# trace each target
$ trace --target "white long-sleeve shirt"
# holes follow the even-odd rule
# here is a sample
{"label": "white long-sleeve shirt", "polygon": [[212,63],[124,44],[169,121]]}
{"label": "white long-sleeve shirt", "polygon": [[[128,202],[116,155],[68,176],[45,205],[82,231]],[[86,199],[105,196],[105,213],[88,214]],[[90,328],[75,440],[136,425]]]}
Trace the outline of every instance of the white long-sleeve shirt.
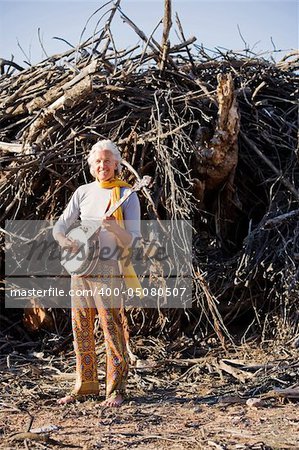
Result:
{"label": "white long-sleeve shirt", "polygon": [[[57,233],[61,232],[65,235],[71,226],[78,220],[84,223],[89,221],[96,223],[104,216],[110,200],[112,189],[108,189],[100,188],[98,182],[95,181],[90,183],[82,185],[75,191],[63,213],[56,223],[53,229],[53,235],[56,240]],[[140,229],[140,204],[137,194],[134,192],[129,198],[125,200],[121,207],[122,209],[124,222],[126,230],[132,235],[132,241],[141,236]],[[117,259],[116,252],[117,241],[115,235],[102,227],[99,234],[101,248],[107,248],[111,249],[111,259]],[[122,197],[129,188],[121,187],[120,196]]]}

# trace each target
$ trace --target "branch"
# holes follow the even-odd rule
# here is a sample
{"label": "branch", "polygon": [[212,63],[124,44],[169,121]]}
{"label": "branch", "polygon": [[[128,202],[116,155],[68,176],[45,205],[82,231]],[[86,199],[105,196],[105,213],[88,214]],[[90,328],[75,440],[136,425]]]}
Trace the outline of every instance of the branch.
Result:
{"label": "branch", "polygon": [[161,47],[161,57],[160,68],[161,72],[163,72],[165,67],[165,65],[169,51],[170,46],[169,37],[169,33],[172,25],[171,14],[171,0],[165,0],[164,18],[163,21],[163,33]]}
{"label": "branch", "polygon": [[195,67],[194,62],[190,51],[188,45],[193,43],[196,41],[196,37],[193,37],[191,38],[187,41],[185,37],[181,22],[177,13],[176,14],[176,22],[183,41],[182,45],[184,45],[187,51],[189,58],[191,64],[194,69]]}
{"label": "branch", "polygon": [[4,67],[7,66],[11,66],[15,68],[20,71],[22,71],[25,69],[14,62],[6,60],[1,58],[0,59],[0,74],[3,75],[4,75]]}
{"label": "branch", "polygon": [[289,219],[297,216],[298,214],[299,216],[299,209],[297,209],[292,211],[278,216],[270,219],[266,221],[263,227],[264,228],[271,228],[278,224],[279,224]]}

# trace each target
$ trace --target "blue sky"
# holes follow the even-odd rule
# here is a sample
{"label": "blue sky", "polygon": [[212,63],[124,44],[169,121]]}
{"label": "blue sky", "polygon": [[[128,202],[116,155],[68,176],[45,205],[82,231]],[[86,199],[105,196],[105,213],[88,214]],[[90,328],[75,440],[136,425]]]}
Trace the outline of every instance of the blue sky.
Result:
{"label": "blue sky", "polygon": [[[298,5],[296,1],[245,1],[241,0],[229,1],[173,0],[173,13],[178,12],[187,38],[194,35],[197,37],[197,44],[201,44],[210,49],[219,46],[229,49],[241,50],[245,47],[237,29],[239,25],[243,37],[254,52],[273,51],[272,38],[276,49],[287,51],[298,48]],[[42,41],[48,55],[66,51],[69,47],[64,43],[52,38],[56,36],[66,39],[74,45],[78,44],[80,35],[89,16],[98,8],[106,2],[102,0],[94,1],[70,0],[50,1],[42,0],[36,1],[18,0],[20,1],[0,0],[0,57],[10,59],[13,53],[15,61],[21,64],[25,58],[17,44],[18,40],[31,63],[35,63],[45,58],[38,39],[38,28],[40,28]],[[121,5],[123,11],[130,18],[148,35],[150,34],[163,15],[164,0],[122,0]],[[139,38],[129,26],[123,23],[117,13],[112,29],[117,48],[127,48],[140,42]],[[83,40],[91,36],[100,17],[99,13],[91,19],[83,36]],[[172,44],[180,42],[172,30],[171,40]],[[155,36],[160,39],[162,27],[160,27]],[[283,55],[277,55],[278,60]]]}

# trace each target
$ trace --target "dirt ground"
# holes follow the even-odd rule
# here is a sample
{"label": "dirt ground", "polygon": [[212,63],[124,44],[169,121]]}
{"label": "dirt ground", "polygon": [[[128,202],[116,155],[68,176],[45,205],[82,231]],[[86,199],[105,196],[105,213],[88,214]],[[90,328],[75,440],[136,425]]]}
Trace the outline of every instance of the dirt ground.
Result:
{"label": "dirt ground", "polygon": [[[170,449],[299,449],[299,421],[297,397],[299,374],[298,351],[291,352],[281,349],[240,348],[227,350],[208,349],[204,355],[191,358],[186,343],[182,351],[153,341],[147,343],[143,341],[141,345],[153,346],[146,359],[139,359],[130,372],[128,388],[129,398],[121,408],[103,408],[100,404],[104,391],[100,398],[93,398],[60,407],[56,405],[56,398],[69,391],[74,383],[74,356],[72,350],[56,357],[42,353],[34,352],[23,355],[16,353],[1,359],[0,430],[0,449],[43,449],[47,448],[116,449],[127,449],[134,448],[143,450]],[[103,367],[98,374],[104,386]],[[103,356],[104,348],[99,347],[99,361]],[[31,434],[25,434],[30,428]]]}

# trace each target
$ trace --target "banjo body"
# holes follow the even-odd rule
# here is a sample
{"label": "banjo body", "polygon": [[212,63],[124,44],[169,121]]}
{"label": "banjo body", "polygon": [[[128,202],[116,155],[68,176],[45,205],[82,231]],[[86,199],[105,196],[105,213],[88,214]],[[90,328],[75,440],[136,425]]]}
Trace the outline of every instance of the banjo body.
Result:
{"label": "banjo body", "polygon": [[90,238],[88,235],[88,229],[83,225],[74,228],[65,236],[68,238],[78,242],[79,248],[77,252],[72,253],[67,249],[63,249],[61,255],[61,263],[70,275],[75,275],[82,276],[91,274],[94,270],[98,262],[100,249],[99,232]]}

